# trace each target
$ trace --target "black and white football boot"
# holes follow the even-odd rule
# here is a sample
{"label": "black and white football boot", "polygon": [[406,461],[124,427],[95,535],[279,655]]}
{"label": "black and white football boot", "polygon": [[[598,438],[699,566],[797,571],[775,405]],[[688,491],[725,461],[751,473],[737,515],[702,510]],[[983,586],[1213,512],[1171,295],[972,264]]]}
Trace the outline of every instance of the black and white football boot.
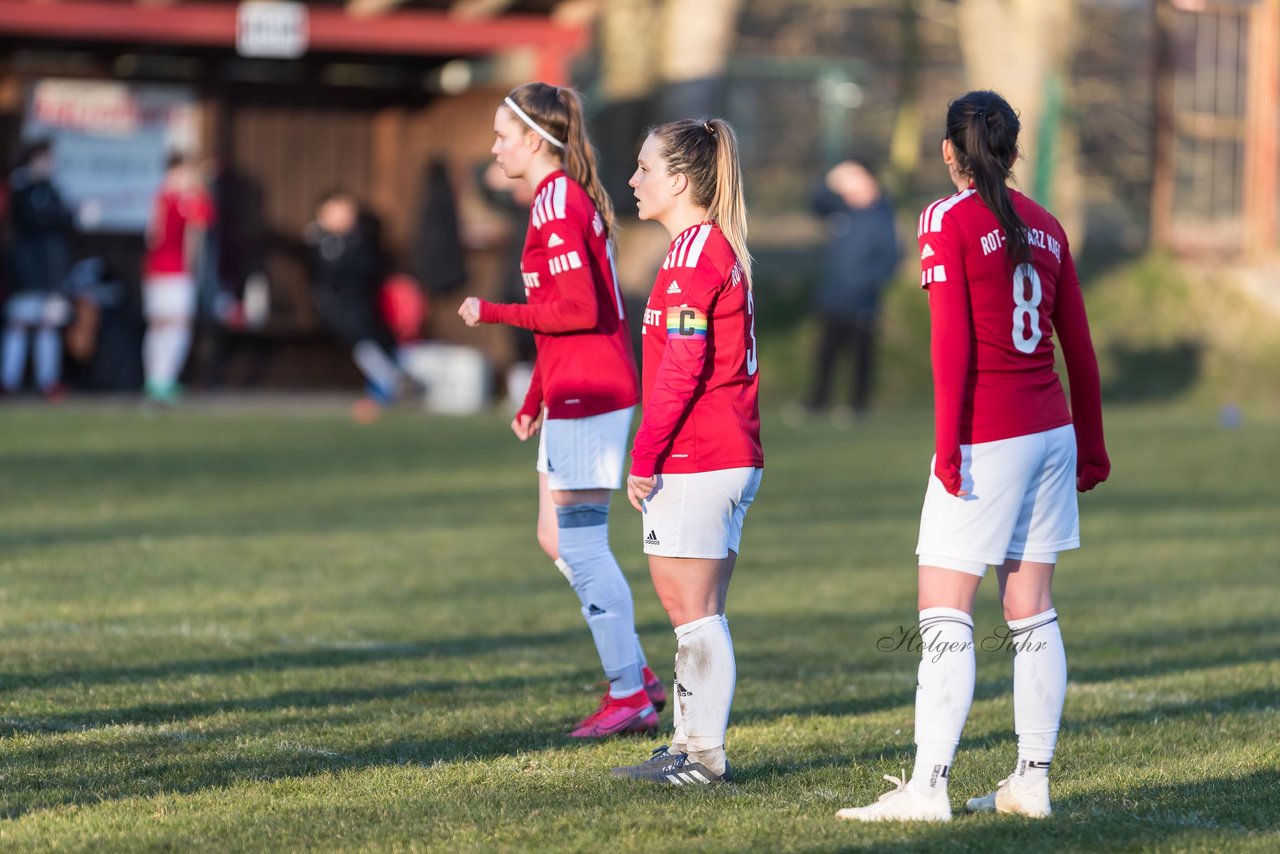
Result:
{"label": "black and white football boot", "polygon": [[666,745],[653,750],[651,757],[640,765],[615,767],[610,773],[615,776],[674,785],[712,785],[732,782],[733,777],[731,765],[726,761],[724,773],[719,775],[700,763],[692,761],[687,753],[671,753]]}

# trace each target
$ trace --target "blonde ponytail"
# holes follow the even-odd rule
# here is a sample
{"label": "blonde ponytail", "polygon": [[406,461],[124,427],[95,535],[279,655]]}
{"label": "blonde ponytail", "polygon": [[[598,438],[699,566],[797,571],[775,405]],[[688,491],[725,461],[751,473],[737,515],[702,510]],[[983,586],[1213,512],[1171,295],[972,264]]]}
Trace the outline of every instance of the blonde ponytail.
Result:
{"label": "blonde ponytail", "polygon": [[709,209],[710,216],[718,225],[733,249],[743,269],[749,288],[752,283],[752,259],[747,246],[747,216],[736,134],[729,122],[716,118],[706,122],[716,140],[716,175],[715,190]]}
{"label": "blonde ponytail", "polygon": [[752,282],[752,259],[747,246],[747,217],[737,139],[732,126],[722,118],[705,120],[683,120],[659,125],[650,131],[660,142],[659,154],[671,174],[684,174],[689,179],[692,203],[707,210],[709,218],[717,224],[732,248],[750,287]]}

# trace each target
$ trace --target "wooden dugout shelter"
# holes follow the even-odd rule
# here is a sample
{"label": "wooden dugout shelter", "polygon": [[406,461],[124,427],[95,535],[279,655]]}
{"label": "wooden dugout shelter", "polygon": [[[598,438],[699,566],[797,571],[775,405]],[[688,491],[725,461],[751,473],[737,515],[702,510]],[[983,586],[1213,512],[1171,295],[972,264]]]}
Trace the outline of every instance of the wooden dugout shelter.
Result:
{"label": "wooden dugout shelter", "polygon": [[[261,242],[260,265],[271,283],[272,316],[263,338],[302,341],[315,337],[300,240],[319,194],[339,186],[352,190],[381,220],[383,242],[397,267],[412,271],[426,165],[439,156],[448,162],[458,185],[466,184],[469,167],[488,156],[493,106],[512,84],[533,78],[567,84],[570,62],[588,45],[591,1],[577,0],[323,0],[319,2],[245,4],[215,0],[0,0],[0,159],[9,166],[24,132],[30,137],[35,87],[49,81],[122,83],[137,87],[176,87],[191,94],[197,138],[188,145],[199,155],[212,155],[255,194],[257,209],[245,224]],[[243,6],[289,7],[295,16],[301,11],[303,47],[286,56],[245,55]],[[108,257],[124,279],[136,285],[142,249],[141,229],[108,226],[80,235],[80,252]],[[350,371],[341,357],[316,360],[316,349],[286,361],[314,364],[270,371],[266,381],[323,383],[325,374]],[[483,252],[471,264],[473,280],[491,274],[496,261]]]}

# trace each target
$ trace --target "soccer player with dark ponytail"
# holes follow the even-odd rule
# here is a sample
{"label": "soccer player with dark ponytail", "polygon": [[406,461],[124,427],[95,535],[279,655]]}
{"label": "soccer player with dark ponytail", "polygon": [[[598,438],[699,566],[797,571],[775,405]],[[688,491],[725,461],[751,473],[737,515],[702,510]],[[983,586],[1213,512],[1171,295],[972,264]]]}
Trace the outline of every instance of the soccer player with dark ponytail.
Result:
{"label": "soccer player with dark ponytail", "polygon": [[[972,612],[977,590],[988,565],[997,565],[1000,598],[1009,629],[1000,646],[1014,649],[1014,701],[1018,754],[1014,771],[989,794],[968,800],[966,808],[1042,818],[1051,814],[1047,774],[1055,749],[1067,683],[1064,646],[1050,592],[1058,553],[1080,546],[1076,491],[1086,491],[1106,480],[1111,469],[1103,437],[1099,375],[1079,283],[1066,236],[1059,222],[1037,203],[1007,186],[1018,152],[1019,119],[1008,103],[993,91],[973,91],[950,103],[942,155],[958,192],[928,206],[919,218],[921,285],[929,294],[935,411],[935,453],[923,507],[918,548],[920,634],[924,651],[918,672],[915,720],[916,765],[908,782],[886,777],[898,786],[870,806],[840,810],[838,817],[864,821],[903,820],[940,821],[952,818],[947,786],[956,749],[974,695],[975,665]],[[1054,366],[1054,336],[1062,350],[1070,386],[1070,409]]]}
{"label": "soccer player with dark ponytail", "polygon": [[725,750],[726,729],[736,682],[736,662],[725,612],[727,591],[740,548],[744,518],[759,489],[763,465],[758,404],[759,383],[750,256],[746,244],[746,215],[736,136],[727,121],[715,120],[670,122],[652,130],[641,148],[632,180],[641,219],[660,222],[673,239],[647,303],[643,329],[643,416],[633,446],[627,497],[642,515],[643,545],[656,591],[676,632],[674,731],[670,744],[639,765],[614,768],[616,775],[674,785],[723,783],[733,778]]}
{"label": "soccer player with dark ponytail", "polygon": [[588,738],[655,729],[666,697],[664,685],[646,665],[635,630],[632,593],[611,551],[608,538],[609,494],[620,487],[632,412],[640,396],[626,313],[612,258],[613,207],[598,178],[594,152],[587,138],[581,100],[574,90],[536,82],[515,87],[496,110],[492,153],[508,177],[526,180],[535,193],[521,263],[527,298],[526,304],[497,304],[471,297],[458,310],[466,324],[501,323],[532,330],[538,351],[531,386],[511,428],[522,442],[541,432],[538,460],[540,505],[537,529],[539,543],[573,586],[610,684],[597,710],[574,726],[571,736]]}

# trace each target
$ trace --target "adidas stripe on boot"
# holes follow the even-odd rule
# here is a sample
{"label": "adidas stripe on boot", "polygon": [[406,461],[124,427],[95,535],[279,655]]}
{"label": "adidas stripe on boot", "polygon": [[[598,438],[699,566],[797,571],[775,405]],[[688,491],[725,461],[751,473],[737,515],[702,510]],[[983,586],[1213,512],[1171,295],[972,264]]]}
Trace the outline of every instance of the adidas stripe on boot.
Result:
{"label": "adidas stripe on boot", "polygon": [[691,761],[687,753],[674,754],[669,752],[668,747],[665,745],[654,750],[650,758],[639,765],[615,767],[611,771],[611,775],[633,779],[673,785],[712,785],[732,782],[733,774],[731,765],[726,761],[724,773],[719,775],[700,763]]}

